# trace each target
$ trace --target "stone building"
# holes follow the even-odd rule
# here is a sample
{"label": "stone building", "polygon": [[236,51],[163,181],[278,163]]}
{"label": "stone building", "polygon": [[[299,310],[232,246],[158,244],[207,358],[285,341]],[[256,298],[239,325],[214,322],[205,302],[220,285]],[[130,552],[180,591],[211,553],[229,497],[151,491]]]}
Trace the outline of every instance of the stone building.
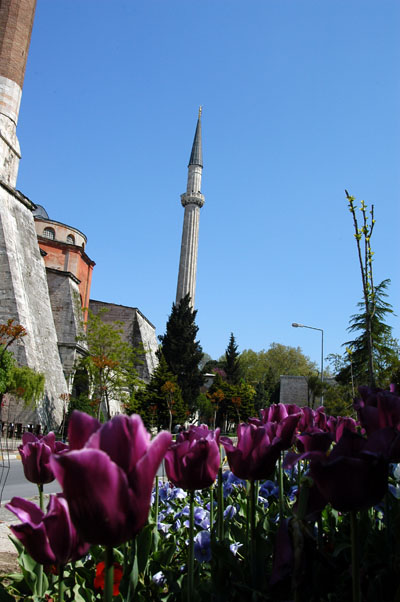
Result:
{"label": "stone building", "polygon": [[21,157],[16,131],[25,70],[36,4],[36,0],[1,0],[0,5],[0,324],[11,318],[26,328],[28,335],[10,347],[20,365],[25,365],[45,374],[45,397],[34,410],[25,407],[17,400],[8,396],[0,420],[23,427],[30,424],[53,429],[62,422],[65,409],[65,399],[72,390],[77,360],[87,351],[76,339],[82,326],[82,308],[90,307],[94,312],[101,306],[107,306],[109,319],[123,319],[126,340],[135,345],[140,343],[146,351],[139,369],[143,381],[148,381],[157,361],[155,354],[157,343],[154,327],[138,309],[89,300],[94,262],[86,253],[86,236],[76,228],[50,219],[45,209],[34,203],[16,188],[19,161]]}
{"label": "stone building", "polygon": [[[61,398],[68,392],[58,350],[58,344],[51,307],[45,269],[38,245],[32,212],[35,206],[29,199],[16,189],[19,162],[21,157],[16,131],[27,57],[32,29],[36,0],[2,0],[0,6],[0,323],[12,318],[25,327],[28,333],[12,350],[19,364],[28,366],[44,373],[46,381],[44,398],[37,408],[34,421],[49,426],[59,423],[62,419],[63,404]],[[9,404],[5,418],[19,416],[20,422],[33,421],[23,409]]]}

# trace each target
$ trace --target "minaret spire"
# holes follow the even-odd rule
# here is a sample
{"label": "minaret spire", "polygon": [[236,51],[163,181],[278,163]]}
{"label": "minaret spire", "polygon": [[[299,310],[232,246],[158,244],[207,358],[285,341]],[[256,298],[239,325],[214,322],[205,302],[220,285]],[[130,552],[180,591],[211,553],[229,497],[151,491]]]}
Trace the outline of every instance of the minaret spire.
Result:
{"label": "minaret spire", "polygon": [[178,281],[176,299],[176,305],[180,302],[183,297],[189,294],[192,307],[194,307],[196,282],[200,209],[203,205],[205,200],[204,196],[201,192],[201,183],[203,166],[202,153],[201,118],[202,108],[200,105],[196,128],[188,168],[187,188],[185,193],[181,195],[181,201],[182,205],[185,209],[182,236]]}

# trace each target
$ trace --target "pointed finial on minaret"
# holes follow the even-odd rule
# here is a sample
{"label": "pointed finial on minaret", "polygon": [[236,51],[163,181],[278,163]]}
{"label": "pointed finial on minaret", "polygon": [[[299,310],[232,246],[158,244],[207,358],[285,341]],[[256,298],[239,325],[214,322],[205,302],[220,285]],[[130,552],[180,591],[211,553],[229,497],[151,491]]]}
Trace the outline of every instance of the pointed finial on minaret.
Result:
{"label": "pointed finial on minaret", "polygon": [[196,165],[203,166],[202,157],[202,151],[201,128],[201,118],[202,108],[201,104],[199,108],[198,119],[195,134],[193,142],[191,154],[189,162],[189,166],[192,165]]}

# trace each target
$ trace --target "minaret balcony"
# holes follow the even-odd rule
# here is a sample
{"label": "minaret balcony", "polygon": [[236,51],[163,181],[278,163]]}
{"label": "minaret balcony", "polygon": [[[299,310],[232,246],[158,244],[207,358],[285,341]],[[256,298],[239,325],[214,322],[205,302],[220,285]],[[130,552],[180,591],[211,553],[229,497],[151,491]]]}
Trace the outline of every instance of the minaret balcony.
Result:
{"label": "minaret balcony", "polygon": [[199,192],[197,193],[192,192],[190,193],[185,193],[181,195],[181,203],[183,207],[186,207],[186,205],[193,204],[197,205],[201,208],[204,204],[205,200],[204,195]]}

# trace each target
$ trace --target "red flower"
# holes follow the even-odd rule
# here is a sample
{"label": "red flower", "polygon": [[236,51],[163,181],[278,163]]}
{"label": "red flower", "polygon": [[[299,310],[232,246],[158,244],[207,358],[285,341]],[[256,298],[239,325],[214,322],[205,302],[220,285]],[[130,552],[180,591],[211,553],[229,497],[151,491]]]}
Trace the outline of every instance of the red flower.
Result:
{"label": "red flower", "polygon": [[[105,562],[104,561],[97,563],[96,570],[96,575],[94,581],[94,586],[96,589],[100,589],[104,590],[105,582]],[[119,593],[119,587],[123,574],[123,570],[122,566],[118,563],[114,561],[114,567],[113,590],[113,596],[117,596]]]}

